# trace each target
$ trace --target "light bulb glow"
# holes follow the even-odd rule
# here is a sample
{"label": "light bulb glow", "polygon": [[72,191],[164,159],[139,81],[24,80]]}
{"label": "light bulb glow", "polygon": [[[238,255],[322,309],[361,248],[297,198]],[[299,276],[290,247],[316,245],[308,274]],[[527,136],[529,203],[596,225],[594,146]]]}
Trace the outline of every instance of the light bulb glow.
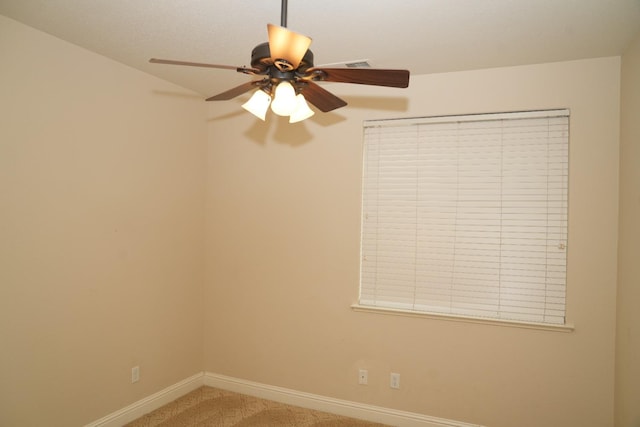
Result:
{"label": "light bulb glow", "polygon": [[313,110],[311,110],[306,101],[306,100],[302,94],[298,94],[296,97],[296,108],[290,116],[289,123],[296,123],[304,120],[311,117],[315,114]]}
{"label": "light bulb glow", "polygon": [[275,88],[274,98],[271,104],[271,108],[274,113],[281,116],[288,116],[292,114],[297,105],[295,90],[291,84],[287,81],[283,81]]}
{"label": "light bulb glow", "polygon": [[247,102],[242,105],[242,109],[243,108],[251,113],[255,116],[264,121],[266,117],[266,113],[271,102],[271,97],[266,93],[262,90],[258,89]]}

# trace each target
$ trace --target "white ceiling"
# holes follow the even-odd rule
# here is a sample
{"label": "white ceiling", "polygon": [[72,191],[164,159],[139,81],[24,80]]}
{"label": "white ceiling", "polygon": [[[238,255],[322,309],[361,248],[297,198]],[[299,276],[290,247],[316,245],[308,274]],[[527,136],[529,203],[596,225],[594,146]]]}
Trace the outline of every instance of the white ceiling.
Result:
{"label": "white ceiling", "polygon": [[[410,69],[412,75],[619,55],[640,30],[640,0],[320,0],[289,0],[287,28],[311,36],[316,65],[367,59],[373,67]],[[267,41],[266,23],[280,24],[281,0],[0,0],[0,13],[23,23],[120,62],[173,82],[209,97],[248,80],[247,76],[226,70],[151,64],[146,61],[152,57],[239,66],[249,65],[253,46]]]}

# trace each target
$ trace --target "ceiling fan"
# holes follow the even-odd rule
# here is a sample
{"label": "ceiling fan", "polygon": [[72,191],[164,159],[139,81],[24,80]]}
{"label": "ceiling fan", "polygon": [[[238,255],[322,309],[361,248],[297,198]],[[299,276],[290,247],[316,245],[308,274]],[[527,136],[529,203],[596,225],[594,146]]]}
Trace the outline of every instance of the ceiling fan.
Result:
{"label": "ceiling fan", "polygon": [[347,105],[347,103],[315,83],[321,81],[405,88],[409,85],[409,70],[361,68],[336,68],[314,67],[312,50],[308,50],[312,40],[306,36],[287,29],[287,0],[282,0],[281,15],[281,26],[267,24],[268,42],[257,45],[251,52],[251,67],[242,67],[151,58],[149,62],[153,63],[235,70],[244,74],[262,76],[262,78],[248,82],[206,99],[206,101],[230,100],[253,89],[257,89],[251,99],[242,106],[262,120],[265,120],[267,110],[270,104],[273,112],[282,116],[288,116],[291,124],[311,117],[314,113],[307,104],[306,100],[323,112],[328,112]]}

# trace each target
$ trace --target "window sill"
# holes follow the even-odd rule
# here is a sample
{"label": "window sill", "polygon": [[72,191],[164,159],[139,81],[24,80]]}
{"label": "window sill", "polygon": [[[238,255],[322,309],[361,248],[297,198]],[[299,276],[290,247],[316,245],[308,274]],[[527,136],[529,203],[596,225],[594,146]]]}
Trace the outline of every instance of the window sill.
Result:
{"label": "window sill", "polygon": [[439,320],[462,322],[500,326],[507,327],[542,330],[556,332],[562,332],[566,333],[575,331],[573,324],[558,325],[527,322],[505,320],[476,318],[457,315],[436,314],[413,311],[409,310],[395,309],[379,307],[365,306],[354,303],[351,307],[353,311],[391,315],[432,319]]}

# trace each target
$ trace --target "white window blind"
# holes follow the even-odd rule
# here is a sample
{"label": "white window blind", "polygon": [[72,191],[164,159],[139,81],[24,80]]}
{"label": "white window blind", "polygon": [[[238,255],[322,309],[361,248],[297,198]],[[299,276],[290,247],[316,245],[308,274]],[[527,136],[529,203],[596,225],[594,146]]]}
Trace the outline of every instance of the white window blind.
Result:
{"label": "white window blind", "polygon": [[565,324],[565,316],[568,188],[568,146],[569,110],[544,111],[365,122],[364,145],[362,242],[360,305],[423,312],[552,324]]}

